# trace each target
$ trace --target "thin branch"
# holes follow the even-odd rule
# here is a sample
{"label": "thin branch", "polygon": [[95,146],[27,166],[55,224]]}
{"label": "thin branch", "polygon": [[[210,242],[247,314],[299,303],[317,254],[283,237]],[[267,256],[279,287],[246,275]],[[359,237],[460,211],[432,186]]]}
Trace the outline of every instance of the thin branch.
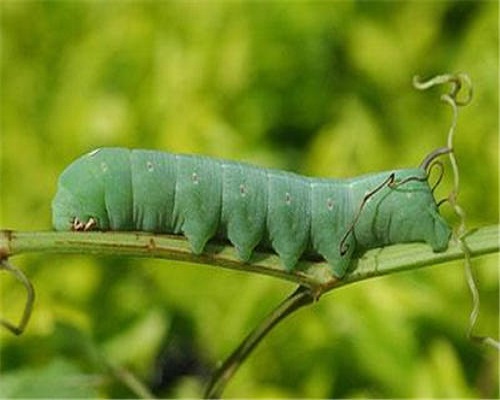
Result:
{"label": "thin branch", "polygon": [[307,287],[314,288],[336,280],[325,262],[301,262],[293,272],[287,272],[284,268],[281,261],[277,255],[268,253],[254,252],[250,263],[241,262],[234,247],[224,244],[216,244],[208,243],[202,256],[193,254],[186,238],[182,236],[152,234],[139,232],[61,232],[51,231],[27,232],[0,230],[0,259],[8,258],[16,255],[35,252],[50,253],[65,253],[124,256],[133,257],[166,259],[220,267],[268,275],[294,282]]}
{"label": "thin branch", "polygon": [[7,329],[11,332],[16,335],[22,334],[30,319],[35,299],[35,291],[33,286],[29,279],[25,276],[23,272],[13,265],[12,265],[5,259],[0,259],[0,270],[4,270],[12,274],[25,287],[27,294],[24,310],[21,319],[17,325],[10,322],[4,319],[0,319],[0,325]]}
{"label": "thin branch", "polygon": [[249,334],[216,371],[213,375],[203,396],[208,399],[212,399],[219,398],[228,382],[253,350],[269,332],[273,327],[285,318],[299,309],[312,303],[315,299],[314,295],[311,290],[300,285],[295,291],[282,302]]}
{"label": "thin branch", "polygon": [[[359,261],[355,270],[344,279],[336,284],[334,287],[371,278],[408,270],[413,270],[445,263],[456,260],[460,260],[464,258],[464,254],[461,245],[452,238],[446,251],[436,253],[427,245],[418,243],[396,245],[369,251]],[[486,227],[470,230],[468,234],[464,236],[465,242],[470,250],[472,259],[483,255],[496,253],[500,252],[500,244],[499,239],[500,225],[492,225]]]}
{"label": "thin branch", "polygon": [[[354,271],[341,280],[333,277],[329,265],[322,261],[301,261],[296,271],[286,272],[278,256],[273,254],[256,252],[249,263],[241,263],[233,246],[218,244],[208,244],[205,253],[199,256],[193,254],[186,239],[181,236],[158,235],[142,233],[120,232],[21,232],[0,230],[0,259],[8,258],[17,255],[34,252],[53,253],[70,253],[123,256],[167,259],[220,267],[268,275],[294,282],[307,287],[320,294],[332,288],[353,282],[406,270],[422,268],[464,258],[460,245],[451,240],[447,250],[440,253],[434,253],[428,245],[421,243],[395,245],[368,251],[359,259],[355,261]],[[471,231],[465,239],[472,257],[499,252],[499,225],[493,225]]]}

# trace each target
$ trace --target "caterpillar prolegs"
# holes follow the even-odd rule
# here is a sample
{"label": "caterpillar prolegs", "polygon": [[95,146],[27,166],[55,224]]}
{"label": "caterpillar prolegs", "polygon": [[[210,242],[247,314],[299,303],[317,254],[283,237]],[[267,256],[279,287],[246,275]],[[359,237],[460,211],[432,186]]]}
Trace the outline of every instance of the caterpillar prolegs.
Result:
{"label": "caterpillar prolegs", "polygon": [[335,179],[313,178],[278,170],[261,168],[248,164],[201,156],[176,154],[149,150],[131,150],[123,148],[101,148],[86,154],[69,165],[59,178],[58,190],[52,204],[54,229],[59,230],[130,230],[162,233],[185,234],[195,255],[202,253],[207,241],[216,236],[227,238],[235,247],[242,261],[249,261],[256,246],[266,242],[278,254],[287,270],[294,270],[301,256],[307,252],[319,255],[326,259],[336,277],[343,277],[356,254],[367,249],[398,243],[421,241],[429,244],[435,252],[446,249],[451,231],[444,219],[440,215],[427,179],[428,159],[418,168],[380,172],[349,179]]}

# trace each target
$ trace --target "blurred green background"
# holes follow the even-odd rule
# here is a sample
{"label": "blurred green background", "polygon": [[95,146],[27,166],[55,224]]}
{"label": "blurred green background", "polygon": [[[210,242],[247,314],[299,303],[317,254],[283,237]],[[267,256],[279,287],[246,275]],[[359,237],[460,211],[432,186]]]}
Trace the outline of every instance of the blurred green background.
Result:
{"label": "blurred green background", "polygon": [[[430,150],[445,144],[451,113],[439,100],[441,88],[421,93],[412,89],[411,80],[415,73],[427,77],[440,73],[462,71],[469,73],[475,86],[474,102],[461,110],[456,145],[462,180],[461,204],[467,210],[469,227],[498,224],[498,3],[465,1],[417,2],[200,2],[3,1],[1,6],[1,227],[19,230],[51,230],[50,204],[60,172],[76,157],[99,146],[123,146],[212,155],[315,176],[344,177],[390,168],[416,166]],[[12,260],[30,276],[37,289],[36,308],[26,333],[19,338],[1,331],[0,397],[135,397],[123,380],[124,369],[139,377],[160,397],[200,397],[207,375],[293,286],[272,278],[173,262],[104,257],[33,254]],[[451,264],[369,281],[337,291],[282,323],[258,348],[227,387],[226,397],[498,397],[498,353],[475,345],[465,338],[471,304],[461,262]],[[498,258],[488,257],[475,261],[482,300],[479,332],[498,337]],[[2,315],[16,320],[21,311],[25,292],[12,278],[2,273]],[[448,172],[440,194],[449,192],[451,180]]]}

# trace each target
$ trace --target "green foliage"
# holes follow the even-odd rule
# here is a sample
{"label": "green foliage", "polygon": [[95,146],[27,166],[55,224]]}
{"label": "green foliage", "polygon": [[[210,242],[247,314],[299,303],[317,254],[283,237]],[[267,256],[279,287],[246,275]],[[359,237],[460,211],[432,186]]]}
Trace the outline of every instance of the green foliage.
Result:
{"label": "green foliage", "polygon": [[[383,169],[416,166],[431,149],[444,145],[451,111],[438,101],[439,89],[422,93],[411,89],[411,76],[460,71],[469,73],[475,86],[475,100],[460,113],[456,145],[462,185],[460,196],[470,227],[498,222],[498,4],[494,2],[192,2],[4,2],[0,5],[2,47],[0,93],[1,124],[0,227],[22,230],[50,229],[50,205],[58,175],[68,163],[88,150],[102,146],[123,146],[208,154],[318,176],[345,177]],[[152,260],[37,255],[14,260],[33,280],[37,291],[35,311],[27,332],[18,338],[1,331],[1,397],[134,397],[126,378],[112,365],[126,368],[167,397],[199,397],[205,374],[240,341],[246,332],[291,289],[290,284],[259,276]],[[340,290],[285,321],[256,351],[227,387],[227,397],[498,397],[498,354],[475,346],[465,338],[471,304],[460,262],[448,267],[400,274]],[[498,337],[498,273],[496,257],[476,261],[482,302],[479,331]],[[8,317],[19,315],[24,292],[2,274],[2,313]],[[444,196],[452,186],[448,173],[438,195]]]}
{"label": "green foliage", "polygon": [[0,385],[0,395],[4,398],[31,398],[35,397],[58,398],[84,398],[97,396],[97,391],[95,388],[99,382],[91,375],[85,374],[69,362],[55,357],[51,361],[42,368],[22,368],[12,373],[3,376]]}

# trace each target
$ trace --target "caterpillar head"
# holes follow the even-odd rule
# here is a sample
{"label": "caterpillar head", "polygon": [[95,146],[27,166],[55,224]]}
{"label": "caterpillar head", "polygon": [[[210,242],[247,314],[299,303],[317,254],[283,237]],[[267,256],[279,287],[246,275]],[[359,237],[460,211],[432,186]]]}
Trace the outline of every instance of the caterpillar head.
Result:
{"label": "caterpillar head", "polygon": [[53,226],[55,230],[62,231],[74,230],[77,231],[87,231],[97,229],[102,229],[102,221],[106,221],[106,216],[96,211],[89,210],[82,206],[81,200],[69,190],[64,187],[60,187],[52,203]]}
{"label": "caterpillar head", "polygon": [[95,179],[95,174],[92,169],[93,167],[89,156],[83,156],[75,161],[66,168],[61,175],[58,182],[58,189],[52,203],[53,227],[57,230],[67,231],[68,230],[89,230],[93,229],[106,230],[109,224],[104,201],[104,188],[101,181]]}

